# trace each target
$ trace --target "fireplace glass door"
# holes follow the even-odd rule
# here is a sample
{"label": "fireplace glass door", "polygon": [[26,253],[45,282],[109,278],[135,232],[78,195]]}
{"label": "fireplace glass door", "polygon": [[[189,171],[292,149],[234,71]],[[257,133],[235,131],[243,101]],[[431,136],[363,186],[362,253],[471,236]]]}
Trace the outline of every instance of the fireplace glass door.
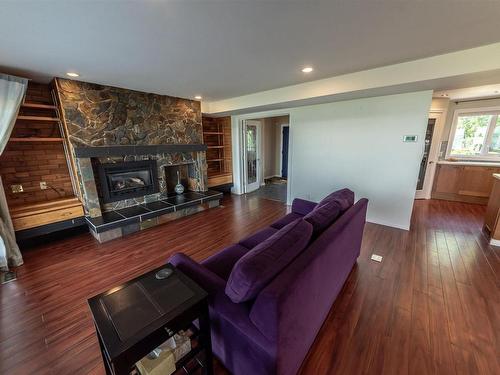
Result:
{"label": "fireplace glass door", "polygon": [[155,160],[145,160],[143,161],[136,161],[99,164],[99,182],[101,195],[101,199],[106,203],[138,197],[159,192],[157,173],[157,165]]}

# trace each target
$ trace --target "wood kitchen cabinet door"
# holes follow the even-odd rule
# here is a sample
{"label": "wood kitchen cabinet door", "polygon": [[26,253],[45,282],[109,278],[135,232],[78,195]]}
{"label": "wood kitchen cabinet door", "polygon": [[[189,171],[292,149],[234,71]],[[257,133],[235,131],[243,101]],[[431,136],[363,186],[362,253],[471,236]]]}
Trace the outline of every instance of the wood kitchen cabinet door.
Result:
{"label": "wood kitchen cabinet door", "polygon": [[438,165],[436,174],[434,187],[433,191],[437,193],[441,193],[458,194],[458,185],[460,177],[462,166],[444,165]]}
{"label": "wood kitchen cabinet door", "polygon": [[492,175],[496,172],[497,168],[485,168],[471,167],[465,166],[461,171],[458,194],[463,195],[473,196],[480,197],[489,197],[492,189],[494,179]]}

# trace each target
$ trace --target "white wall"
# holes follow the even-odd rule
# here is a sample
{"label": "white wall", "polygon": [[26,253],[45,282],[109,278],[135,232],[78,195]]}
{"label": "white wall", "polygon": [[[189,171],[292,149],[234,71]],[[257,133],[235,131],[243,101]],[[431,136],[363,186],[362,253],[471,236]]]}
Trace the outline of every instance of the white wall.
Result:
{"label": "white wall", "polygon": [[[355,191],[357,198],[366,197],[370,200],[367,221],[401,228],[408,229],[412,209],[419,166],[422,156],[423,142],[431,100],[432,91],[421,92],[349,101],[301,108],[294,111],[291,119],[292,157],[291,169],[292,173],[292,196],[319,200],[330,192],[343,187],[348,187]],[[418,135],[418,143],[406,143],[402,141],[403,135]]]}
{"label": "white wall", "polygon": [[[423,150],[423,143],[432,95],[431,91],[418,92],[293,108],[286,111],[290,116],[289,191],[289,200],[298,197],[318,201],[331,192],[340,188],[347,187],[355,191],[357,199],[365,197],[370,200],[367,219],[371,222],[405,229],[409,227],[419,167]],[[402,141],[403,135],[418,135],[418,143],[406,143]],[[234,116],[233,121],[233,130],[240,120],[247,116]]]}

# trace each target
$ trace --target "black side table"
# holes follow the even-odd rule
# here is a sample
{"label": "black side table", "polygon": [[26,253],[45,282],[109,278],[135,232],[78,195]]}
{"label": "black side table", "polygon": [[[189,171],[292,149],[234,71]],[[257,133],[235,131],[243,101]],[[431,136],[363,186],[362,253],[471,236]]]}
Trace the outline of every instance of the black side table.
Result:
{"label": "black side table", "polygon": [[[176,364],[178,370],[195,359],[203,368],[205,374],[213,375],[210,327],[207,293],[188,277],[171,265],[167,264],[89,299],[88,301],[93,317],[104,363],[106,373],[115,375],[130,374],[136,362],[141,359],[180,330],[186,330],[193,326],[193,321],[198,319],[199,325],[197,332],[197,345]],[[158,271],[167,268],[173,273],[165,279],[159,279],[155,276]],[[200,361],[196,356],[204,351],[204,361]]]}

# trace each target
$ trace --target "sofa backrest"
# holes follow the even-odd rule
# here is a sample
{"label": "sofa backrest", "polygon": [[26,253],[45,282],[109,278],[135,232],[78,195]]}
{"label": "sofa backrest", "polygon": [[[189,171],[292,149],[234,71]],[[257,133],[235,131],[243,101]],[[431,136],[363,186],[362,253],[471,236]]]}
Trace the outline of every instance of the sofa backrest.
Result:
{"label": "sofa backrest", "polygon": [[288,266],[260,292],[250,311],[250,319],[260,332],[276,345],[278,357],[278,374],[295,374],[305,357],[329,311],[359,255],[364,227],[368,200],[361,199],[349,209],[328,228],[313,242]]}

